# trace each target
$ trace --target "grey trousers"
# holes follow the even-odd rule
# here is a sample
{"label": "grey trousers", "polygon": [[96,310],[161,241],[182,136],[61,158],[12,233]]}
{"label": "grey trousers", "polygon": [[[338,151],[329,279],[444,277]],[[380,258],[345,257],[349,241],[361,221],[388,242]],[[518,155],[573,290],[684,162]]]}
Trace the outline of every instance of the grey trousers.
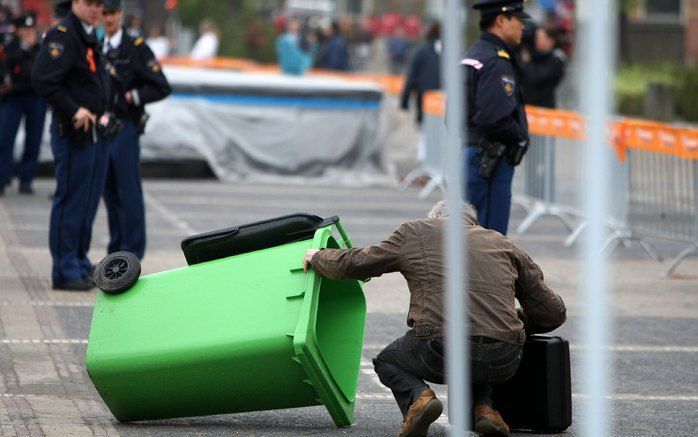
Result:
{"label": "grey trousers", "polygon": [[[421,340],[415,337],[412,331],[408,331],[404,336],[396,340],[383,349],[373,361],[374,368],[381,382],[391,390],[404,417],[405,417],[410,406],[428,386],[426,382],[445,384],[444,339]],[[522,354],[522,347],[500,342],[483,342],[469,339],[470,348],[472,395],[474,405],[481,404],[492,405],[492,385],[506,381],[514,375],[520,362]]]}

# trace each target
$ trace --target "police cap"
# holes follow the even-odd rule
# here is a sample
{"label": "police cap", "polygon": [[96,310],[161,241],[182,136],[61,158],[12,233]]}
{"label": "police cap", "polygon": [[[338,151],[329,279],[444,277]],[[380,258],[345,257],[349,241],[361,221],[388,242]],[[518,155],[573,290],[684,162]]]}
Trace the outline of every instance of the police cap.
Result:
{"label": "police cap", "polygon": [[72,7],[72,0],[58,0],[55,5],[54,12],[54,18],[58,19],[62,19],[66,17],[71,11]]}
{"label": "police cap", "polygon": [[123,6],[121,0],[104,0],[104,3],[103,12],[107,13],[109,12],[113,12],[122,10]]}
{"label": "police cap", "polygon": [[15,28],[34,28],[36,25],[36,16],[32,13],[25,13],[20,15],[13,20]]}
{"label": "police cap", "polygon": [[529,19],[532,17],[524,11],[524,4],[526,0],[481,0],[474,5],[473,8],[479,11],[481,16],[496,15],[504,13],[508,13],[519,17],[523,19]]}

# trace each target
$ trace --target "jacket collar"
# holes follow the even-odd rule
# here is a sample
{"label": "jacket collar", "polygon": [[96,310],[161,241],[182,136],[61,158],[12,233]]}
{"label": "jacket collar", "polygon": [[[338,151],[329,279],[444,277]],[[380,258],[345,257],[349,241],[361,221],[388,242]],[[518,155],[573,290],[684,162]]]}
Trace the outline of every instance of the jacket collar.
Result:
{"label": "jacket collar", "polygon": [[97,42],[96,36],[96,32],[94,31],[90,34],[87,33],[83,24],[79,18],[71,11],[64,21],[65,24],[73,27],[80,37],[84,40],[86,44],[91,45],[96,45],[98,41]]}
{"label": "jacket collar", "polygon": [[482,32],[480,38],[483,40],[502,48],[507,51],[509,55],[513,55],[515,53],[513,49],[503,40],[497,36],[489,32]]}

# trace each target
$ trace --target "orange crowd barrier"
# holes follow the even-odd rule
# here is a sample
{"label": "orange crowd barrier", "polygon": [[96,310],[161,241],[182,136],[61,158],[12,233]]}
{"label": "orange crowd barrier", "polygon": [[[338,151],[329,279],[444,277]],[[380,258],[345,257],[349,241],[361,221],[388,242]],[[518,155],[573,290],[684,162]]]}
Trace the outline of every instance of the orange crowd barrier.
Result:
{"label": "orange crowd barrier", "polygon": [[[698,159],[698,128],[680,127],[654,121],[633,119],[624,119],[611,123],[612,143],[616,149],[621,160],[625,158],[627,149],[637,149],[678,156],[687,159]],[[527,106],[526,109],[530,133],[535,135],[580,140],[585,138],[584,118],[580,114],[570,111]],[[430,92],[425,95],[425,113],[442,117],[445,112],[445,95],[440,92]]]}

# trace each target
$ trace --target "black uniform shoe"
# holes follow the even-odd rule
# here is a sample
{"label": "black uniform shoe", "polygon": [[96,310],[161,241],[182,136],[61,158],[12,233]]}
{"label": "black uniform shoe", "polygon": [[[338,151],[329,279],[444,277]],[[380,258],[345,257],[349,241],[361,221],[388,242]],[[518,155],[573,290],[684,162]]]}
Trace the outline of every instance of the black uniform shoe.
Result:
{"label": "black uniform shoe", "polygon": [[86,278],[82,278],[76,280],[59,283],[53,283],[53,290],[78,291],[88,291],[94,288],[94,282]]}
{"label": "black uniform shoe", "polygon": [[32,195],[35,193],[34,192],[33,188],[29,185],[20,185],[19,189],[19,193],[25,195]]}

